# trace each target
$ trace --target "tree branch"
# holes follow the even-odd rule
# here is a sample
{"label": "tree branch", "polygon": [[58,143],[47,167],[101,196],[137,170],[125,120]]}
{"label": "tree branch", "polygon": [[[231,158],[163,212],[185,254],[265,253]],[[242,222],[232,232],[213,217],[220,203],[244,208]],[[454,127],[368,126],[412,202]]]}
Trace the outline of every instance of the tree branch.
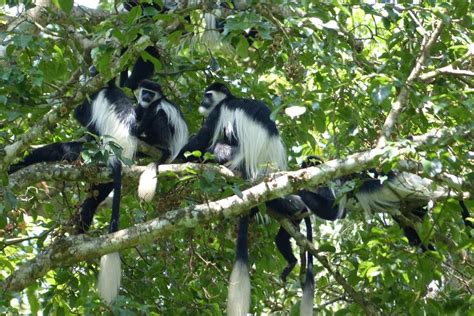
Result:
{"label": "tree branch", "polygon": [[[171,211],[156,219],[97,238],[93,238],[84,235],[59,238],[43,253],[21,265],[6,281],[0,284],[6,290],[18,291],[30,285],[34,280],[43,276],[51,269],[61,266],[69,265],[123,249],[149,242],[159,237],[167,236],[179,229],[194,227],[218,218],[226,218],[244,214],[251,208],[268,200],[283,196],[306,187],[312,187],[337,177],[364,170],[379,164],[383,159],[392,159],[400,155],[411,152],[418,146],[430,143],[441,142],[458,135],[450,129],[444,129],[442,135],[436,139],[427,136],[421,137],[421,141],[405,141],[380,148],[376,148],[366,152],[354,154],[340,160],[332,160],[319,166],[286,173],[280,176],[268,179],[242,192],[241,196],[233,196],[209,203],[191,206]],[[473,131],[471,127],[468,132],[472,135]]]}
{"label": "tree branch", "polygon": [[377,143],[377,147],[381,147],[386,145],[387,141],[391,136],[394,128],[402,111],[404,110],[408,101],[409,93],[409,88],[416,79],[417,79],[421,72],[424,64],[429,55],[431,48],[437,40],[443,28],[444,24],[442,20],[440,20],[429,37],[425,36],[422,42],[420,54],[416,60],[415,65],[407,79],[391,109],[387,116],[379,138]]}
{"label": "tree branch", "polygon": [[461,76],[465,76],[474,77],[474,71],[459,69],[454,69],[452,65],[449,65],[444,67],[422,74],[419,79],[422,81],[429,81],[439,75],[447,74],[448,75]]}
{"label": "tree branch", "polygon": [[469,47],[467,52],[461,57],[457,59],[449,65],[439,68],[420,75],[419,80],[424,81],[430,81],[434,78],[439,75],[445,74],[459,76],[470,76],[470,77],[474,76],[474,72],[470,70],[455,69],[464,62],[470,62],[470,58],[474,55],[474,49]]}
{"label": "tree branch", "polygon": [[33,236],[18,238],[7,239],[3,241],[0,241],[0,251],[3,251],[6,247],[27,241],[35,239],[40,239],[51,233],[57,225],[54,225],[54,226],[47,230],[36,236]]}
{"label": "tree branch", "polygon": [[[109,168],[103,165],[95,164],[85,165],[54,163],[38,163],[22,169],[10,175],[9,182],[12,189],[18,190],[41,181],[58,181],[75,182],[87,180],[93,182],[101,183],[111,181],[112,177]],[[158,176],[165,175],[170,172],[179,175],[189,174],[189,172],[213,172],[230,180],[240,177],[239,175],[222,165],[191,163],[185,164],[174,164],[160,165],[158,171]],[[442,130],[436,129],[421,135],[413,136],[412,140],[416,143],[422,144],[430,146],[436,143],[446,145],[456,139],[452,135],[462,135],[468,138],[473,136],[467,127],[459,127],[456,129],[446,129]],[[441,181],[458,192],[471,188],[473,184],[458,177],[446,173],[434,176],[433,179]],[[139,177],[146,167],[135,165],[129,168],[124,168],[123,172],[124,178],[136,184]],[[414,165],[414,162],[402,161],[397,165],[398,169],[411,172],[416,172],[423,169],[418,165]],[[161,154],[159,150],[142,143],[139,147],[145,150],[154,157],[159,157]],[[268,177],[274,178],[288,174],[285,172],[276,172]],[[408,141],[403,141],[394,144],[395,147],[404,145]]]}
{"label": "tree branch", "polygon": [[[77,182],[87,180],[91,182],[102,183],[112,181],[112,175],[110,169],[106,166],[97,164],[85,165],[81,165],[54,163],[38,163],[33,165],[26,167],[10,175],[9,181],[11,188],[17,190],[41,181],[56,181]],[[185,163],[183,164],[174,164],[160,165],[158,169],[158,176],[165,175],[171,173],[179,175],[189,174],[190,172],[194,173],[213,172],[231,180],[239,176],[223,165],[192,163]],[[147,166],[141,166],[135,165],[128,168],[123,168],[123,176],[126,181],[132,181],[136,184],[139,177],[145,170]]]}

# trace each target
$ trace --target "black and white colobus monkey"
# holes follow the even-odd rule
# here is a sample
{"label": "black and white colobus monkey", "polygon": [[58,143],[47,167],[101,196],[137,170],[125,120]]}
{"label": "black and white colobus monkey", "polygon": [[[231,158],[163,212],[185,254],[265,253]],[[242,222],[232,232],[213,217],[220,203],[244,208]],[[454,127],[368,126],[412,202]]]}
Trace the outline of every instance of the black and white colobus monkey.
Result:
{"label": "black and white colobus monkey", "polygon": [[[110,85],[91,95],[90,100],[86,100],[76,108],[74,113],[77,120],[91,132],[104,138],[104,142],[113,142],[121,147],[122,151],[121,156],[126,159],[133,160],[137,146],[137,139],[134,135],[136,127],[136,117],[133,105],[131,101],[120,88]],[[86,199],[82,206],[79,231],[84,232],[88,230],[98,206],[108,195],[114,189],[112,204],[112,214],[109,229],[110,233],[118,231],[119,225],[121,186],[121,163],[118,157],[113,156],[107,161],[113,172],[113,183],[92,184],[93,192],[98,190],[98,194]],[[102,256],[100,263],[100,270],[98,282],[98,288],[100,296],[109,303],[115,298],[119,291],[121,278],[121,264],[118,252]]]}
{"label": "black and white colobus monkey", "polygon": [[[357,178],[363,182],[354,193],[352,192],[337,202],[335,192],[327,187],[322,186],[314,190],[303,190],[298,193],[304,203],[314,214],[323,219],[334,220],[344,217],[347,211],[355,209],[359,206],[367,213],[376,212],[386,212],[390,214],[402,229],[411,246],[420,247],[421,251],[434,250],[432,244],[424,245],[413,225],[408,225],[397,212],[401,212],[408,220],[421,221],[427,212],[426,206],[431,200],[435,200],[444,193],[444,189],[431,190],[432,181],[411,173],[390,171],[386,175],[379,175],[376,171],[370,171],[376,177],[372,178],[366,173],[352,175],[350,178]],[[466,226],[473,227],[472,223],[467,218],[471,216],[463,200],[459,201],[463,220]],[[321,162],[313,163],[304,162],[302,167],[314,166]],[[383,182],[378,176],[385,176],[386,178]]]}
{"label": "black and white colobus monkey", "polygon": [[[181,151],[179,156],[183,158],[185,152],[198,150],[202,152],[209,151],[218,153],[229,168],[240,171],[246,179],[253,179],[268,172],[272,167],[282,170],[286,169],[286,151],[275,124],[270,118],[270,110],[264,102],[248,99],[235,98],[223,83],[213,83],[205,90],[204,98],[198,112],[208,117],[199,131]],[[250,283],[248,267],[248,232],[249,214],[240,218],[236,250],[236,259],[230,279],[227,307],[227,315],[246,315],[250,307]],[[229,153],[232,157],[226,157]],[[256,212],[255,208],[250,212]]]}
{"label": "black and white colobus monkey", "polygon": [[[134,158],[137,145],[137,139],[134,135],[136,128],[136,117],[133,105],[129,98],[117,87],[112,82],[92,95],[74,110],[74,114],[79,123],[88,128],[90,132],[103,137],[105,143],[113,142],[122,148],[121,156],[130,160]],[[114,194],[112,204],[112,211],[109,232],[118,231],[121,189],[121,162],[114,156],[109,158],[108,164],[112,168],[113,176],[113,182],[107,183],[91,184],[93,195],[86,199],[82,205],[78,228],[78,233],[83,233],[89,229],[98,206],[109,194],[114,189]],[[76,142],[58,143],[50,144],[34,150],[18,164],[11,166],[9,173],[38,162],[65,161],[73,161],[78,159],[82,150],[83,141]],[[121,275],[120,260],[118,253],[114,253],[103,256],[100,263],[100,271],[98,285],[99,293],[105,301],[111,302],[118,293]]]}
{"label": "black and white colobus monkey", "polygon": [[[160,86],[146,80],[142,85],[144,89],[140,94],[141,106],[133,107],[131,102],[123,92],[112,84],[91,96],[90,101],[86,101],[76,109],[75,115],[81,124],[88,127],[93,134],[112,136],[106,140],[115,142],[123,148],[122,156],[132,160],[135,153],[137,140],[135,136],[138,132],[141,138],[150,145],[156,146],[164,152],[160,163],[174,158],[187,140],[187,127],[181,113],[177,107],[165,99],[159,97],[157,93],[163,97]],[[58,143],[50,144],[34,150],[21,162],[11,166],[10,173],[32,164],[40,162],[67,161],[71,162],[79,159],[82,148],[83,142],[76,142]],[[102,203],[116,186],[120,189],[119,175],[120,163],[115,157],[109,161],[114,171],[114,182],[96,184],[92,184],[92,196],[83,201],[78,229],[79,233],[83,233],[89,229],[98,206]],[[117,295],[120,284],[120,260],[118,254],[113,254],[102,257],[98,289],[105,301],[110,302]],[[110,228],[111,232],[117,230],[119,212],[120,190],[114,191],[112,218]]]}
{"label": "black and white colobus monkey", "polygon": [[188,128],[183,115],[179,108],[174,104],[167,100],[159,84],[148,80],[144,80],[139,85],[139,95],[138,99],[139,103],[136,109],[136,113],[139,123],[137,129],[137,136],[148,144],[156,147],[162,151],[162,156],[158,162],[150,164],[140,177],[138,192],[139,197],[143,200],[148,201],[153,198],[156,188],[156,173],[158,165],[167,162],[173,161],[177,156],[182,148],[188,141]]}

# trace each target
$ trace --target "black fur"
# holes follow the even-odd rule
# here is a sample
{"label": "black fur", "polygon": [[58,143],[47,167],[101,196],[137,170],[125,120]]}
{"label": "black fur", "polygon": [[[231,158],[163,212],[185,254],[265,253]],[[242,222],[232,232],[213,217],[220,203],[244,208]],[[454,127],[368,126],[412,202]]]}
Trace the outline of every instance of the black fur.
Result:
{"label": "black fur", "polygon": [[208,149],[215,130],[218,118],[220,113],[217,111],[213,111],[208,117],[199,131],[197,135],[193,136],[187,144],[183,148],[180,153],[179,157],[184,160],[186,160],[184,154],[189,151],[190,152],[197,150],[204,152]]}
{"label": "black fur", "polygon": [[472,229],[474,228],[474,224],[469,220],[467,219],[472,217],[464,201],[462,199],[459,203],[461,207],[462,212],[462,216],[465,226],[466,226]]}
{"label": "black fur", "polygon": [[[88,128],[90,132],[100,136],[104,136],[100,130],[100,126],[98,126],[92,121],[93,111],[92,112],[93,103],[103,94],[105,103],[98,106],[110,107],[118,120],[116,124],[121,123],[128,127],[129,137],[133,137],[136,129],[136,118],[132,103],[122,90],[114,86],[108,86],[95,93],[90,97],[90,101],[86,100],[79,106],[75,109],[74,114],[77,120],[84,126]],[[96,211],[97,206],[105,199],[110,192],[110,184],[113,184],[114,193],[114,197],[112,205],[112,215],[109,230],[111,233],[118,229],[120,203],[121,181],[121,163],[115,158],[111,163],[114,181],[106,185],[94,187],[99,191],[97,197],[104,198],[98,202],[95,208],[90,208],[88,204],[82,206],[80,221],[78,225],[78,231],[83,232],[84,228],[88,228],[93,217]],[[113,137],[116,135],[106,135]]]}
{"label": "black fur", "polygon": [[[248,99],[242,99],[234,97],[225,84],[219,83],[213,83],[205,89],[204,100],[201,106],[209,108],[209,103],[205,103],[208,98],[207,93],[210,91],[218,91],[223,93],[227,96],[223,101],[216,105],[212,111],[211,111],[197,135],[195,135],[181,151],[180,157],[184,160],[184,153],[188,151],[192,152],[197,150],[204,152],[210,148],[211,143],[223,106],[233,111],[238,110],[243,110],[248,117],[249,120],[253,120],[261,124],[268,132],[271,135],[277,136],[279,133],[274,121],[270,119],[271,112],[267,105],[260,101]],[[239,140],[235,137],[228,138],[225,131],[221,143],[236,147],[239,145]]]}
{"label": "black fur", "polygon": [[81,212],[80,217],[77,224],[77,232],[81,234],[87,232],[92,224],[93,218],[99,206],[108,196],[114,188],[114,182],[110,182],[108,183],[104,183],[92,184],[90,190],[90,196],[83,203],[81,207]]}
{"label": "black fur", "polygon": [[[287,262],[287,266],[284,269],[280,275],[281,279],[285,282],[287,277],[292,271],[296,265],[298,259],[294,256],[291,243],[291,237],[287,231],[281,226],[275,238],[275,244],[277,248]],[[293,223],[296,225],[299,223]]]}
{"label": "black fur", "polygon": [[[335,220],[345,217],[346,209],[339,215],[339,207],[333,194],[327,187],[322,186],[314,191],[302,190],[298,194],[311,211],[320,218],[328,220]],[[396,181],[398,176],[396,172],[390,171],[387,173],[379,173],[372,169],[365,172],[355,174],[345,177],[345,179],[356,179],[362,182],[358,188],[355,195],[350,196],[357,198],[357,195],[371,195],[376,194],[382,190],[388,183]],[[436,248],[431,244],[425,245],[422,241],[413,225],[409,225],[398,215],[391,215],[402,229],[409,242],[410,245],[418,247],[423,251],[432,250]],[[415,204],[404,202],[405,208],[401,211],[405,214],[407,219],[417,222],[422,221],[426,213],[424,202],[417,201]],[[323,162],[320,158],[311,156],[304,163],[302,167],[314,166]],[[471,224],[465,219],[471,215],[462,200],[460,202],[463,220],[467,223]],[[382,198],[378,203],[374,202],[377,208],[382,210],[389,205],[392,206],[393,202],[385,201]],[[383,183],[378,177],[380,176],[386,177]],[[376,178],[369,177],[368,173],[369,173]]]}
{"label": "black fur", "polygon": [[[140,55],[137,60],[132,69],[129,77],[128,74],[128,68],[121,72],[120,79],[120,87],[126,87],[134,90],[138,88],[139,83],[143,80],[152,78],[155,70],[155,67],[152,61],[145,61]],[[159,59],[160,57],[159,51],[153,46],[149,46],[144,50],[154,58]]]}
{"label": "black fur", "polygon": [[[140,83],[139,87],[140,89],[144,88],[156,92],[157,99],[152,102],[145,108],[140,104],[135,108],[138,121],[137,136],[148,144],[159,148],[163,153],[159,162],[160,164],[168,161],[172,153],[173,137],[177,131],[178,126],[174,126],[170,118],[163,107],[163,102],[175,109],[179,116],[182,126],[186,126],[186,139],[187,137],[187,125],[183,115],[179,107],[165,98],[160,85],[154,82],[147,80],[145,80]],[[143,93],[142,94],[143,101],[150,102],[152,99],[151,93],[147,95]]]}
{"label": "black fur", "polygon": [[35,149],[20,162],[10,166],[8,173],[10,174],[28,166],[36,163],[43,162],[53,162],[64,161],[71,162],[75,161],[80,157],[80,153],[82,150],[82,142],[77,141],[75,142],[57,143],[49,144],[39,148]]}
{"label": "black fur", "polygon": [[[275,122],[270,119],[271,112],[265,103],[256,100],[235,98],[225,84],[215,83],[206,88],[199,111],[208,117],[199,131],[182,149],[179,157],[184,160],[184,153],[198,150],[202,152],[207,151],[213,153],[219,163],[225,163],[241,172],[246,179],[255,178],[255,170],[259,169],[250,164],[255,160],[268,158],[260,158],[261,152],[245,152],[241,144],[254,142],[253,135],[243,133],[239,134],[239,130],[245,130],[246,124],[254,129],[256,133],[261,133],[269,138],[266,143],[272,148],[266,148],[268,153],[276,153],[266,161],[276,163],[280,169],[286,161],[286,155]],[[228,308],[235,309],[226,312],[231,313],[241,313],[247,308],[244,303],[247,293],[239,293],[240,298],[235,298],[235,292],[241,284],[248,282],[247,272],[240,275],[240,281],[233,279],[234,272],[240,270],[243,266],[247,266],[243,271],[248,271],[248,225],[251,214],[240,218],[237,240],[236,253],[236,259],[231,279],[236,283],[230,286]],[[293,201],[277,200],[268,203],[278,206],[285,203],[289,204]],[[276,246],[287,248],[285,236],[281,235],[282,242]],[[265,145],[257,145],[253,143],[259,151],[263,149]],[[228,130],[230,123],[232,131]],[[220,122],[224,117],[226,121]],[[258,160],[257,164],[263,162]],[[253,209],[254,213],[258,209]]]}
{"label": "black fur", "polygon": [[146,143],[155,147],[162,151],[162,155],[160,159],[160,164],[166,162],[169,158],[171,154],[170,148],[171,142],[171,137],[174,133],[174,127],[168,124],[168,118],[166,114],[163,110],[160,110],[150,116],[144,115],[145,119],[149,117],[149,122],[144,122],[140,123],[139,128],[137,134],[140,135],[139,138],[146,142]]}
{"label": "black fur", "polygon": [[323,219],[332,221],[336,220],[340,218],[344,218],[346,214],[346,210],[343,210],[342,214],[339,214],[339,208],[336,203],[336,199],[334,195],[331,190],[327,187],[318,187],[314,192],[307,190],[301,190],[298,194],[301,198],[305,204],[314,214]]}

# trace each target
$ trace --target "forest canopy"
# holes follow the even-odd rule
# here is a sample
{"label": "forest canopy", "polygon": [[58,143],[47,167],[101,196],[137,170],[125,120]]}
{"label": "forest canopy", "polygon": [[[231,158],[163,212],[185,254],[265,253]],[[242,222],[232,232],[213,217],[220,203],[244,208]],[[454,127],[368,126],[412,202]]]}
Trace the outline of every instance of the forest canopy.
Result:
{"label": "forest canopy", "polygon": [[[284,283],[279,276],[287,264],[274,245],[274,237],[282,224],[294,239],[293,248],[296,254],[307,248],[314,256],[315,291],[313,312],[347,314],[419,314],[467,313],[473,307],[473,218],[462,219],[459,199],[473,211],[474,151],[474,45],[472,41],[472,5],[469,1],[427,1],[410,3],[394,1],[362,4],[345,1],[143,1],[126,11],[121,1],[101,0],[97,8],[80,7],[71,0],[0,1],[0,283],[0,314],[94,314],[99,312],[220,315],[225,313],[228,282],[235,254],[236,222],[254,206],[260,211],[251,221],[249,232],[249,254],[252,291],[251,310],[252,314],[298,314],[305,265],[298,264]],[[106,162],[112,152],[97,144],[102,140],[96,136],[84,146],[80,161],[36,164],[11,174],[7,170],[35,148],[55,142],[77,141],[90,133],[73,118],[73,109],[128,68],[140,57],[154,65],[153,80],[160,83],[167,98],[179,106],[192,134],[197,132],[204,121],[198,110],[206,87],[214,81],[225,82],[235,96],[266,102],[286,147],[289,168],[257,181],[243,180],[236,172],[212,163],[167,164],[159,166],[157,194],[151,202],[140,202],[136,193],[138,178],[149,162],[158,160],[161,151],[142,143],[139,148],[150,156],[125,162],[119,233],[107,234],[111,205],[102,205],[88,234],[77,235],[73,228],[84,199],[90,194],[89,183],[111,181],[111,174]],[[430,189],[446,188],[441,198],[429,202],[424,218],[405,217],[423,243],[434,246],[427,252],[410,243],[401,226],[387,213],[352,211],[333,223],[312,215],[314,241],[308,242],[289,219],[267,210],[264,202],[306,189],[332,185],[370,168],[382,174],[397,169],[429,179]],[[103,254],[120,251],[123,273],[120,295],[110,306],[101,301],[95,290],[99,259]],[[339,200],[346,193],[357,192],[360,182],[351,180],[339,187]],[[304,169],[300,165],[307,156],[320,156],[322,164]],[[135,104],[137,92],[125,87],[124,91]],[[216,21],[215,28],[209,28],[206,18],[211,14]],[[90,77],[90,66],[97,68],[98,76]],[[159,58],[149,53],[149,46],[156,48]]]}

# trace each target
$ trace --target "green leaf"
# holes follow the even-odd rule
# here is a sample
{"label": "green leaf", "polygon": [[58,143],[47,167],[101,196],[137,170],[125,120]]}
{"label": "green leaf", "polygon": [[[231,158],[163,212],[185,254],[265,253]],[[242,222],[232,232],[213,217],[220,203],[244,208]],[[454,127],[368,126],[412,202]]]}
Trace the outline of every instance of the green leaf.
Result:
{"label": "green leaf", "polygon": [[142,11],[141,6],[134,6],[130,11],[128,15],[127,22],[128,25],[130,26],[134,24],[142,15]]}
{"label": "green leaf", "polygon": [[239,191],[241,190],[235,187],[232,187],[232,189],[233,193],[239,197],[239,198],[243,198],[243,195],[241,191]]}
{"label": "green leaf", "polygon": [[31,309],[31,313],[34,315],[38,314],[38,313],[40,309],[40,304],[37,297],[36,292],[36,286],[37,285],[28,287],[26,292],[30,309]]}
{"label": "green leaf", "polygon": [[336,252],[336,248],[333,245],[326,243],[322,245],[317,249],[320,251],[334,253]]}
{"label": "green leaf", "polygon": [[66,14],[70,14],[72,10],[74,2],[74,0],[55,0],[53,1],[57,1],[59,6]]}
{"label": "green leaf", "polygon": [[314,115],[313,116],[314,121],[316,130],[321,133],[324,133],[326,129],[326,117],[324,112],[320,110],[313,110]]}
{"label": "green leaf", "polygon": [[142,51],[141,53],[141,57],[142,57],[144,61],[151,61],[155,67],[155,70],[159,70],[162,69],[162,65],[160,61],[156,58],[150,54],[146,51]]}
{"label": "green leaf", "polygon": [[366,274],[367,277],[370,278],[374,277],[382,273],[380,267],[376,266],[375,266],[367,269]]}
{"label": "green leaf", "polygon": [[197,150],[196,151],[190,152],[185,152],[184,155],[186,158],[193,156],[191,157],[195,157],[200,158],[202,155],[201,151]]}
{"label": "green leaf", "polygon": [[240,36],[240,39],[238,44],[236,48],[237,53],[241,58],[245,58],[249,56],[248,55],[249,45],[247,40],[244,36]]}

